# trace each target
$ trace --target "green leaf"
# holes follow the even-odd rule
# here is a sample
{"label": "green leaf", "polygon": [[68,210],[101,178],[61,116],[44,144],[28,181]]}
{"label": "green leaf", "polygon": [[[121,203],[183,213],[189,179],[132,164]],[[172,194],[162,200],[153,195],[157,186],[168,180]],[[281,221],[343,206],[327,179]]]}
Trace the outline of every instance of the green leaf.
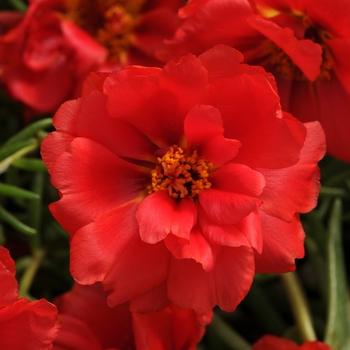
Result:
{"label": "green leaf", "polygon": [[37,121],[31,124],[24,128],[19,132],[8,140],[4,145],[4,147],[13,144],[17,143],[21,141],[26,140],[34,136],[40,131],[49,127],[52,127],[52,119],[50,118],[46,118]]}
{"label": "green leaf", "polygon": [[0,162],[0,174],[4,172],[5,172],[15,159],[19,158],[26,154],[31,152],[38,147],[39,143],[35,140],[34,140],[26,146],[20,149],[8,157],[4,159]]}
{"label": "green leaf", "polygon": [[27,8],[27,6],[24,1],[18,0],[11,0],[9,1],[15,9],[22,12],[26,12]]}
{"label": "green leaf", "polygon": [[14,216],[8,212],[1,206],[0,207],[0,220],[7,223],[20,232],[26,235],[32,236],[37,234],[36,230],[26,225],[20,221]]}
{"label": "green leaf", "polygon": [[37,141],[33,139],[29,139],[29,140],[20,141],[15,143],[7,144],[0,148],[0,161],[4,160],[4,159],[9,157],[18,151],[28,146],[35,144],[37,144]]}
{"label": "green leaf", "polygon": [[24,158],[17,158],[19,159],[15,159],[12,163],[12,166],[24,170],[38,172],[47,172],[47,169],[44,163],[41,159],[37,159],[33,158],[32,159]]}
{"label": "green leaf", "polygon": [[29,191],[23,189],[15,186],[6,184],[0,183],[0,194],[4,195],[5,196],[21,198],[32,200],[37,200],[40,198],[39,194]]}
{"label": "green leaf", "polygon": [[331,346],[333,350],[346,350],[350,349],[350,307],[346,282],[346,278],[342,240],[342,204],[340,199],[335,199],[330,217],[328,228],[327,261],[328,295],[328,311],[326,328],[324,341]]}

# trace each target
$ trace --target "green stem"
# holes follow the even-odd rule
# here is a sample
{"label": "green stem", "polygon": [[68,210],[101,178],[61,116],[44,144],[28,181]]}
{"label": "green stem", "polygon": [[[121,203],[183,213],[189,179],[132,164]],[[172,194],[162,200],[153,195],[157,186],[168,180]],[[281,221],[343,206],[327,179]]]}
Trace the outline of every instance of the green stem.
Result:
{"label": "green stem", "polygon": [[236,350],[251,350],[250,344],[228,325],[223,321],[221,317],[214,313],[213,319],[211,324],[207,327],[217,334],[228,347],[229,349]]}
{"label": "green stem", "polygon": [[42,250],[38,250],[34,252],[31,260],[28,266],[22,276],[19,282],[19,293],[20,297],[31,299],[33,299],[30,294],[29,291],[37,271],[46,253]]}
{"label": "green stem", "polygon": [[41,248],[40,229],[41,229],[42,207],[42,199],[44,184],[44,179],[45,173],[35,173],[32,186],[32,191],[38,195],[38,200],[33,200],[29,208],[30,221],[31,225],[36,231],[37,235],[29,237],[31,247],[33,252]]}
{"label": "green stem", "polygon": [[282,274],[281,277],[284,286],[289,300],[294,317],[301,336],[304,341],[312,341],[317,340],[316,334],[314,329],[311,315],[305,294],[300,281],[295,271],[290,273]]}

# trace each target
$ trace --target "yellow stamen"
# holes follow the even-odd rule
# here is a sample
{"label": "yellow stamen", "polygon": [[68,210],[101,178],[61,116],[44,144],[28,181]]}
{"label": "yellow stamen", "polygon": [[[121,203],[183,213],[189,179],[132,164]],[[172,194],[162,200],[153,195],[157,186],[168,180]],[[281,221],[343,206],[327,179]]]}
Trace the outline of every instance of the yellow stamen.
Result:
{"label": "yellow stamen", "polygon": [[151,173],[152,179],[151,185],[148,188],[148,194],[161,190],[168,190],[170,196],[174,198],[196,197],[200,191],[211,188],[211,184],[208,178],[213,167],[212,163],[206,161],[198,156],[197,150],[193,151],[192,155],[188,156],[185,155],[183,149],[174,146],[161,157],[157,159],[159,163]]}

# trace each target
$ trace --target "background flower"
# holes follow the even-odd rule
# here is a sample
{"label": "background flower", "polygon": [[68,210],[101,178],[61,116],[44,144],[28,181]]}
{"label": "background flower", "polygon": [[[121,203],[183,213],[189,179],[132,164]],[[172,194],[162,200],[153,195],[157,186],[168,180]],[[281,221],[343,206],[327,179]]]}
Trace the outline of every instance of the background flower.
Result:
{"label": "background flower", "polygon": [[216,303],[225,310],[233,310],[249,290],[255,272],[285,272],[295,269],[294,259],[304,257],[304,233],[299,220],[299,213],[311,210],[316,204],[319,187],[317,162],[323,155],[325,146],[322,130],[318,123],[303,124],[281,111],[273,80],[262,68],[243,65],[241,54],[228,46],[218,46],[197,58],[192,55],[185,56],[178,63],[170,62],[163,68],[127,67],[109,74],[94,74],[87,80],[82,98],[64,104],[55,115],[54,123],[57,130],[46,138],[42,147],[42,155],[50,173],[53,185],[60,191],[61,199],[50,206],[51,212],[71,236],[71,273],[78,282],[88,285],[100,280],[110,290],[109,305],[114,306],[130,300],[131,309],[138,312],[164,308],[170,301],[180,308],[192,308],[205,315]]}
{"label": "background flower", "polygon": [[115,69],[126,64],[150,64],[161,65],[153,56],[154,50],[158,47],[164,38],[172,36],[176,23],[176,11],[182,2],[177,0],[169,1],[131,1],[101,0],[97,1],[85,0],[68,1],[62,0],[31,0],[27,11],[22,17],[16,13],[2,11],[1,17],[4,21],[0,34],[0,56],[1,82],[13,97],[23,102],[36,114],[55,112],[61,103],[70,98],[77,97],[80,92],[82,81],[90,71]]}
{"label": "background flower", "polygon": [[90,286],[74,285],[72,290],[56,299],[55,303],[59,311],[59,319],[63,324],[54,343],[53,350],[75,350],[116,348],[121,349],[135,349],[139,350],[146,349],[162,350],[173,349],[183,349],[194,350],[204,334],[205,327],[211,320],[212,312],[204,316],[197,316],[192,309],[181,310],[172,305],[159,312],[153,312],[146,314],[130,313],[128,302],[113,308],[107,307],[107,293],[103,291],[101,283]]}
{"label": "background flower", "polygon": [[1,286],[0,293],[0,329],[1,349],[6,350],[12,350],[17,349],[30,350],[32,349],[45,350],[52,348],[52,343],[57,334],[58,328],[56,307],[44,299],[32,302],[23,298],[18,298],[18,286],[15,277],[15,266],[14,262],[11,258],[8,250],[0,245],[0,282]]}
{"label": "background flower", "polygon": [[268,71],[273,73],[276,79],[283,109],[291,113],[303,122],[319,120],[325,130],[327,141],[327,152],[343,160],[350,162],[350,141],[346,132],[350,127],[350,103],[349,76],[350,67],[347,59],[350,42],[350,35],[348,21],[350,8],[348,1],[339,0],[331,3],[327,1],[261,0],[248,1],[201,0],[190,1],[179,12],[181,21],[173,39],[167,40],[158,52],[158,57],[164,60],[177,59],[183,54],[190,53],[199,54],[217,44],[227,44],[241,51],[247,63],[261,65]]}
{"label": "background flower", "polygon": [[291,340],[270,335],[266,335],[261,338],[255,343],[253,345],[252,350],[331,350],[331,348],[326,344],[319,341],[306,341],[300,346]]}

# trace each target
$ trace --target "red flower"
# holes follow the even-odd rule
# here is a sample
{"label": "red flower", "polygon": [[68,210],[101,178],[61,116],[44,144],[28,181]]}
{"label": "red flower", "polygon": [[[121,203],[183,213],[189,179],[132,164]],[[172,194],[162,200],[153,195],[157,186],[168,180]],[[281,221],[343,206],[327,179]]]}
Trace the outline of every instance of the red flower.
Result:
{"label": "red flower", "polygon": [[53,185],[59,189],[62,198],[50,206],[51,213],[71,235],[71,273],[79,283],[86,284],[102,281],[108,290],[113,290],[108,300],[112,307],[131,299],[131,309],[139,312],[164,307],[169,300],[181,308],[193,308],[199,313],[205,314],[217,303],[223,310],[232,311],[248,292],[255,272],[285,272],[295,269],[294,259],[304,256],[304,233],[299,220],[299,213],[311,210],[316,204],[319,187],[317,162],[324,154],[324,136],[318,122],[303,124],[281,110],[272,77],[261,68],[240,64],[243,55],[230,47],[218,46],[198,57],[191,55],[183,57],[177,64],[170,62],[162,69],[136,66],[123,68],[110,74],[94,74],[86,81],[83,98],[67,102],[55,113],[54,124],[57,130],[46,138],[42,146],[42,155],[50,173]]}
{"label": "red flower", "polygon": [[199,54],[217,44],[227,44],[241,51],[247,63],[261,65],[268,71],[273,73],[276,79],[283,109],[291,113],[303,122],[319,120],[324,128],[327,140],[327,151],[338,158],[350,162],[350,139],[347,134],[350,127],[350,64],[348,58],[350,50],[350,31],[349,27],[350,7],[347,1],[339,0],[331,2],[324,0],[319,1],[273,0],[234,1],[218,0],[199,0],[190,2],[179,11],[181,22],[172,40],[168,40],[157,55],[164,60],[175,59],[189,52]]}
{"label": "red flower", "polygon": [[57,334],[58,326],[56,322],[57,314],[56,307],[44,299],[32,302],[23,298],[18,298],[18,286],[15,277],[15,264],[6,248],[0,246],[0,328],[1,350],[12,350],[16,349],[27,350],[35,349],[40,350],[45,350],[52,349],[52,343]]}
{"label": "red flower", "polygon": [[270,335],[266,335],[261,338],[253,345],[252,350],[331,350],[331,348],[326,344],[319,341],[305,341],[302,345],[298,345],[294,342],[288,339],[281,338],[274,336]]}
{"label": "red flower", "polygon": [[0,13],[0,18],[5,22],[0,29],[0,68],[2,72],[1,80],[13,97],[25,103],[37,113],[55,112],[59,105],[68,99],[78,96],[82,81],[90,71],[107,70],[126,64],[161,64],[153,56],[154,51],[164,38],[172,35],[176,25],[176,10],[183,2],[179,0],[165,1],[142,0],[121,2],[116,0],[77,0],[73,1],[57,0],[30,0],[28,10],[22,18],[17,14],[6,12]]}
{"label": "red flower", "polygon": [[55,303],[59,311],[59,319],[63,325],[54,344],[53,350],[100,350],[109,348],[146,350],[147,349],[158,350],[179,349],[195,350],[205,331],[205,326],[211,321],[212,312],[204,316],[197,316],[192,309],[181,310],[172,305],[159,312],[151,312],[147,314],[130,313],[128,302],[113,308],[107,307],[107,293],[103,292],[101,283],[90,286],[83,286],[76,283],[71,291],[56,299]]}

